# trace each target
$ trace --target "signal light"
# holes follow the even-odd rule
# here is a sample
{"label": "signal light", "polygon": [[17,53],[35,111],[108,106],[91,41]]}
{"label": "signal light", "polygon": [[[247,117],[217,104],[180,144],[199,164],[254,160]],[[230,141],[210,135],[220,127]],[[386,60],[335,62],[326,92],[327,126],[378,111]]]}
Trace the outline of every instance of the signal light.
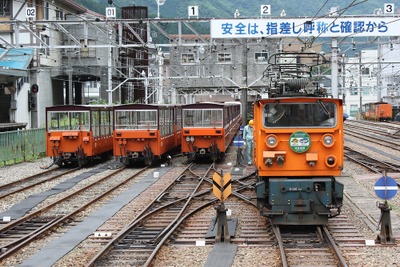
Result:
{"label": "signal light", "polygon": [[28,95],[28,109],[29,111],[34,110],[36,109],[36,105],[37,103],[35,94],[29,92]]}
{"label": "signal light", "polygon": [[31,92],[35,94],[38,93],[39,90],[39,86],[37,84],[33,84],[31,87]]}

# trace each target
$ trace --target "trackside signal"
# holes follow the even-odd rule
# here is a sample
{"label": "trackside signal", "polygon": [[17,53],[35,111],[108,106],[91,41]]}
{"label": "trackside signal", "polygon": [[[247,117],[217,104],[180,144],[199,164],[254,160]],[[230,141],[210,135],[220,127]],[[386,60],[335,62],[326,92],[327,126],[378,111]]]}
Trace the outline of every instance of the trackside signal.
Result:
{"label": "trackside signal", "polygon": [[32,84],[31,88],[31,92],[35,94],[39,92],[39,86],[36,84]]}

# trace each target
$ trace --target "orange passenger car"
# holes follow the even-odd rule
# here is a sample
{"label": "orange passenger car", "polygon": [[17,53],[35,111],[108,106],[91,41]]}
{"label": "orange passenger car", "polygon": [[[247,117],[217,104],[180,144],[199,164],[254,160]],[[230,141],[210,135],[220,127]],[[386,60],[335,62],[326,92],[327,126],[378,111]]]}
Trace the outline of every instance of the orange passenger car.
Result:
{"label": "orange passenger car", "polygon": [[343,196],[343,185],[336,181],[334,176],[340,176],[343,166],[344,149],[343,114],[342,100],[330,98],[306,97],[299,97],[276,98],[257,100],[254,105],[254,161],[258,174],[258,181],[256,188],[258,203],[263,215],[272,218],[273,224],[291,224],[295,225],[304,224],[326,224],[329,217],[336,216],[339,212]]}
{"label": "orange passenger car", "polygon": [[214,161],[220,159],[224,154],[239,128],[241,123],[241,106],[239,102],[215,103],[199,103],[189,104],[182,106],[182,122],[183,120],[181,149],[183,154],[190,160],[200,157],[207,157]]}
{"label": "orange passenger car", "polygon": [[159,159],[171,150],[179,148],[180,144],[181,124],[181,115],[180,106],[175,105],[155,104],[128,104],[115,107],[115,117],[114,136],[113,149],[115,157],[125,164],[129,164],[135,162],[142,161],[147,165],[152,165],[154,161]]}
{"label": "orange passenger car", "polygon": [[85,165],[88,161],[98,157],[103,157],[112,154],[112,136],[113,118],[112,107],[100,105],[89,105],[85,106],[73,105],[65,105],[61,106],[46,107],[46,155],[53,159],[53,163],[59,166],[76,163],[80,166]]}

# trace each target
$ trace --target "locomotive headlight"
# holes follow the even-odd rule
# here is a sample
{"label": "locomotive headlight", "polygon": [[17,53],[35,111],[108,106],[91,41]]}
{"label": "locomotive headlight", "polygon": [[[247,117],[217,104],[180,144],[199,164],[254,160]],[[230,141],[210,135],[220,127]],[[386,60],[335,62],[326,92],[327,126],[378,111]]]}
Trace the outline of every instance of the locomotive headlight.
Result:
{"label": "locomotive headlight", "polygon": [[278,142],[278,140],[276,136],[274,135],[268,135],[265,140],[266,145],[270,148],[275,148],[277,146]]}
{"label": "locomotive headlight", "polygon": [[334,136],[331,134],[325,134],[324,136],[323,134],[322,141],[324,142],[322,142],[325,147],[332,147],[334,144]]}

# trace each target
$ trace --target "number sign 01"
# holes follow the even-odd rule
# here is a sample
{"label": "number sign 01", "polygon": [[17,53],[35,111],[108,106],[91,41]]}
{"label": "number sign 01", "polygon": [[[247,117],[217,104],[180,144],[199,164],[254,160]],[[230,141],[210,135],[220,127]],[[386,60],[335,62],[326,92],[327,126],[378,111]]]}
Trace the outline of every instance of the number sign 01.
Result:
{"label": "number sign 01", "polygon": [[116,8],[114,7],[106,7],[106,17],[109,18],[116,18]]}

